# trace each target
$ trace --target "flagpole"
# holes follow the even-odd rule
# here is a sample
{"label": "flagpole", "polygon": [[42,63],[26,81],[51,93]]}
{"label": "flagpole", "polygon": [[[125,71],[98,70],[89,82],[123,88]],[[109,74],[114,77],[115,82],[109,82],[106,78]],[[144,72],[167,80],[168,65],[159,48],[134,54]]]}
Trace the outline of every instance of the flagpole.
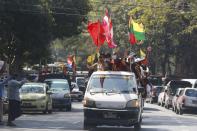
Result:
{"label": "flagpole", "polygon": [[[131,25],[130,24],[130,23],[132,19],[132,17],[130,15],[129,22],[129,30]],[[132,71],[131,64],[132,66],[131,62],[131,58],[129,59],[130,61],[130,71]],[[131,53],[131,44],[129,42],[130,48],[130,55]],[[129,36],[130,38],[130,33]]]}

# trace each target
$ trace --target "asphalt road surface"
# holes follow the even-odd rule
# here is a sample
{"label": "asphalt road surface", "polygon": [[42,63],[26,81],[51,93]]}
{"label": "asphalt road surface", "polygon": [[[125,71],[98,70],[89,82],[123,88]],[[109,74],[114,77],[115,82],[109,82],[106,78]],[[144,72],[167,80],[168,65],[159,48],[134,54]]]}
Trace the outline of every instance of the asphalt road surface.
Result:
{"label": "asphalt road surface", "polygon": [[[15,122],[17,126],[15,127],[8,127],[4,125],[0,125],[0,131],[82,131],[83,129],[83,108],[81,103],[75,102],[74,101],[73,106],[73,107],[71,112],[60,111],[56,111],[51,114],[46,114],[44,115],[40,113],[25,114],[18,118]],[[150,104],[145,104],[145,109],[143,114],[143,118],[142,127],[141,131],[196,131],[197,129],[197,113],[187,113],[182,115],[178,115],[173,112],[170,110],[165,109],[156,105]],[[91,130],[96,131],[130,131],[134,130],[133,127],[128,128],[120,127],[111,127],[101,126]],[[7,118],[5,115],[4,120],[4,122]]]}

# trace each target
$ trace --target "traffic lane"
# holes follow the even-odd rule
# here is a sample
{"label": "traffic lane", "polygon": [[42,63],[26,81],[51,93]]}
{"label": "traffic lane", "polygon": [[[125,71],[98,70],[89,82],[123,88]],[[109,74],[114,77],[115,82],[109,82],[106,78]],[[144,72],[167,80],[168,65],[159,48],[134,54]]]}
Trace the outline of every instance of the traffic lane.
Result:
{"label": "traffic lane", "polygon": [[[184,131],[196,131],[197,125],[197,113],[193,112],[186,112],[186,113],[182,115],[178,115],[170,110],[164,108],[156,105],[150,104],[146,104],[145,111],[146,112],[144,116],[144,120],[145,120],[143,123],[143,127],[145,127],[149,126],[149,127],[153,126],[157,128],[159,128],[165,130],[171,131],[175,130]],[[156,111],[154,111],[150,109],[158,110]],[[146,115],[149,113],[150,113],[150,115]]]}
{"label": "traffic lane", "polygon": [[[17,127],[13,128],[11,128],[4,126],[1,128],[1,131],[26,131],[26,130],[30,131],[39,130],[50,130],[57,131],[55,130],[75,131],[73,130],[79,131],[83,130],[83,109],[82,104],[78,102],[74,102],[73,104],[73,108],[71,112],[55,112],[52,114],[42,115],[44,114],[26,114],[16,120]],[[141,131],[172,131],[176,130],[183,131],[196,131],[197,119],[196,114],[196,116],[191,114],[184,114],[183,116],[177,115],[171,111],[163,108],[156,105],[149,104],[145,104],[145,109],[143,114],[143,118],[142,127]],[[91,130],[94,131],[130,131],[134,130],[133,127],[128,128],[120,127],[113,127],[101,126],[99,127]]]}
{"label": "traffic lane", "polygon": [[[144,113],[143,111],[142,129],[139,131],[176,131],[174,130],[183,131],[196,131],[197,125],[197,114],[195,113],[186,113],[182,115],[178,115],[173,112],[171,111],[173,110],[164,109],[166,108],[162,107],[152,104],[145,104]],[[133,130],[135,129],[127,128],[115,128],[117,127],[112,128],[100,127],[102,128],[93,129],[96,131],[106,131],[107,128],[107,131],[129,131]]]}
{"label": "traffic lane", "polygon": [[[14,127],[0,126],[0,131],[24,131],[29,130],[27,131],[36,130],[45,130],[49,131],[63,130],[69,131],[70,130],[82,130],[83,118],[83,111],[82,104],[78,102],[73,102],[73,107],[71,112],[61,111],[56,111],[51,114],[33,113],[24,114],[13,123],[16,123],[17,127]],[[7,119],[6,117],[5,119]]]}

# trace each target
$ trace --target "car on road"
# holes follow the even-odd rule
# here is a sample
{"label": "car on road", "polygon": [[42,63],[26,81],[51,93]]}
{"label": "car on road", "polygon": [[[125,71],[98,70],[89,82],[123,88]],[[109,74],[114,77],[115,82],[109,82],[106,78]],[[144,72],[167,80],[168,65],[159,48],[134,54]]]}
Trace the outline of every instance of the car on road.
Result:
{"label": "car on road", "polygon": [[87,88],[85,94],[83,102],[84,108],[84,129],[88,129],[96,127],[98,125],[124,126],[134,126],[135,130],[141,128],[142,114],[142,99],[140,94],[139,96],[138,88],[135,76],[134,74],[130,72],[116,71],[97,71],[92,74],[88,82]]}
{"label": "car on road", "polygon": [[172,111],[176,112],[177,111],[176,107],[177,103],[177,100],[181,92],[184,88],[178,88],[175,95],[172,100]]}
{"label": "car on road", "polygon": [[75,82],[71,82],[72,89],[71,94],[71,98],[72,100],[76,100],[80,102],[83,100],[83,92],[79,90],[79,88],[77,84]]}
{"label": "car on road", "polygon": [[44,114],[48,112],[48,113],[52,113],[52,100],[51,95],[52,94],[48,93],[48,85],[43,83],[26,83],[21,87],[20,91],[21,107],[23,112],[30,111],[42,111]]}
{"label": "car on road", "polygon": [[172,80],[168,82],[167,86],[167,90],[165,98],[165,105],[164,105],[168,110],[171,106],[172,108],[172,100],[175,95],[177,89],[179,88],[183,88],[190,87],[191,89],[192,85],[189,81],[177,80]]}
{"label": "car on road", "polygon": [[159,95],[162,91],[164,87],[165,86],[153,86],[150,97],[150,103],[154,103],[158,102],[158,97]]}
{"label": "car on road", "polygon": [[177,114],[183,115],[181,114],[183,114],[185,110],[190,109],[197,110],[197,89],[195,88],[186,88],[182,90],[177,100],[177,104],[176,106],[177,110]]}
{"label": "car on road", "polygon": [[165,102],[165,96],[167,95],[165,95],[167,91],[167,87],[165,86],[164,86],[158,96],[158,103],[157,101],[158,105],[163,106],[164,106]]}
{"label": "car on road", "polygon": [[183,81],[187,81],[191,83],[192,84],[192,88],[197,88],[197,79],[182,79]]}
{"label": "car on road", "polygon": [[52,94],[53,106],[53,108],[59,108],[57,109],[62,110],[64,108],[66,108],[67,111],[71,111],[72,106],[71,95],[70,87],[68,81],[65,79],[46,79],[44,82],[48,84],[49,88],[49,90]]}

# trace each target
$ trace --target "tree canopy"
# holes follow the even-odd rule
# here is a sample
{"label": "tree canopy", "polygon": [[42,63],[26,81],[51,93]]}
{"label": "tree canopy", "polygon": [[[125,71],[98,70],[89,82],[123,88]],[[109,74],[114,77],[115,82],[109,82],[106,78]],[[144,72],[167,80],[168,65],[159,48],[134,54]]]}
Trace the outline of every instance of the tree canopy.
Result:
{"label": "tree canopy", "polygon": [[87,14],[90,8],[88,0],[35,0],[14,0],[10,1],[4,0],[0,0],[0,42],[1,46],[0,51],[0,58],[7,61],[11,66],[13,70],[20,70],[23,64],[33,64],[41,62],[39,61],[44,61],[50,58],[50,50],[49,46],[52,41],[57,38],[70,37],[70,36],[79,34],[81,31],[79,27],[84,19],[83,15]]}

